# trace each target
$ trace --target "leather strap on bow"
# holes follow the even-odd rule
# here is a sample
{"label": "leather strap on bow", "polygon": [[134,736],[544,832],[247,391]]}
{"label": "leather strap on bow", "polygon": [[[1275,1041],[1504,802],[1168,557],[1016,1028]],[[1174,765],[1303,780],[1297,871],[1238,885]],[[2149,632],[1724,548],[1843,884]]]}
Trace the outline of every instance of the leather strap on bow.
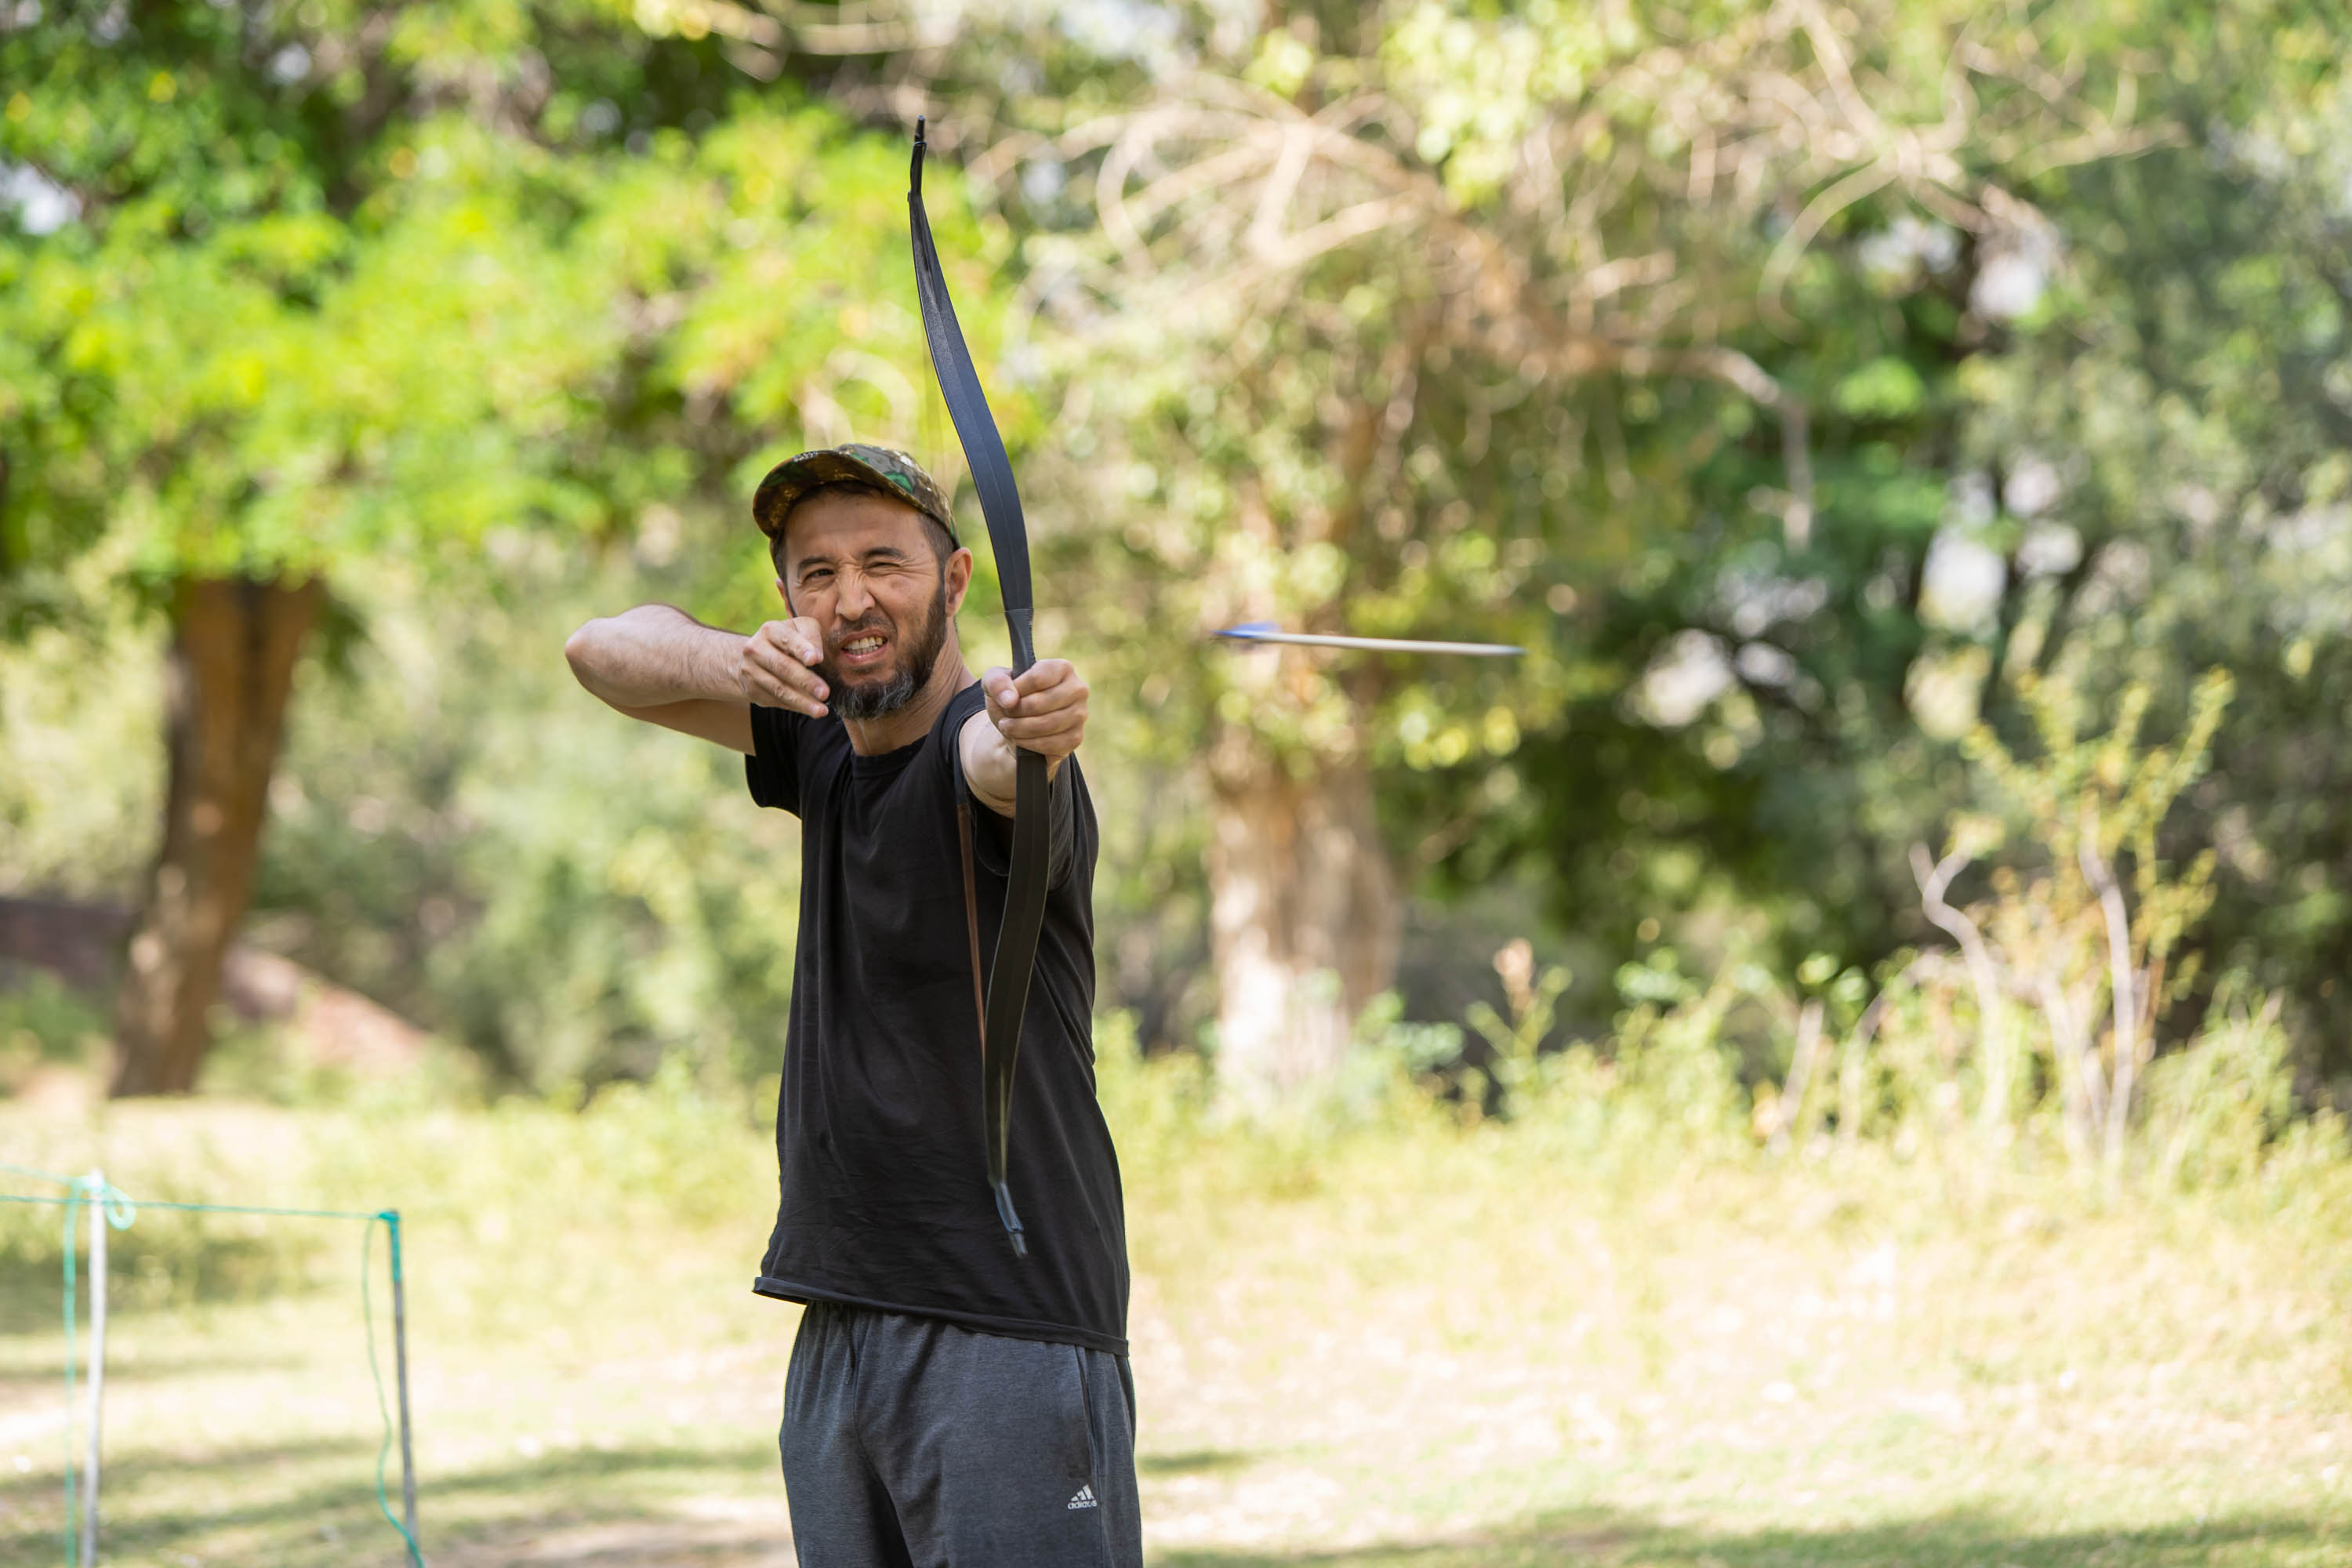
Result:
{"label": "leather strap on bow", "polygon": [[[929,355],[980,500],[991,538],[1016,676],[1034,664],[1031,571],[1023,510],[1008,458],[956,319],[921,197],[925,121],[919,119],[913,148],[908,196],[915,273]],[[1049,877],[1049,784],[1045,757],[1023,748],[1016,752],[1016,792],[1006,902],[981,1011],[983,1126],[988,1179],[1016,1256],[1027,1253],[1022,1228],[1007,1187],[1009,1115],[1023,1018],[1045,910]],[[967,842],[964,868],[976,984],[979,952],[972,864]]]}

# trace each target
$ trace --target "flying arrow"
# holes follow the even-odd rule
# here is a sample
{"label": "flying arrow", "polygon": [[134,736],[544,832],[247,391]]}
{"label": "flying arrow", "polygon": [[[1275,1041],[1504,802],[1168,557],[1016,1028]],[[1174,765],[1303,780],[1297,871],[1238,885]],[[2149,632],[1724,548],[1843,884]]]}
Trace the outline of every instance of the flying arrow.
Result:
{"label": "flying arrow", "polygon": [[1279,630],[1273,622],[1248,622],[1209,634],[1213,637],[1237,642],[1345,648],[1381,652],[1498,657],[1524,655],[1525,648],[1513,645],[1293,633]]}

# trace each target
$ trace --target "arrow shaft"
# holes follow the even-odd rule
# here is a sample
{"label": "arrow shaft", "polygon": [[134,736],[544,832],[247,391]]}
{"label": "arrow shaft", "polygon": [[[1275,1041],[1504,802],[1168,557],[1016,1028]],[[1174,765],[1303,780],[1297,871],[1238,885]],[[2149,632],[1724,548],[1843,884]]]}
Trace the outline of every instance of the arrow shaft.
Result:
{"label": "arrow shaft", "polygon": [[1403,653],[1463,655],[1477,657],[1500,657],[1524,655],[1525,649],[1517,646],[1450,641],[1391,638],[1265,631],[1233,631],[1215,632],[1216,637],[1236,641]]}

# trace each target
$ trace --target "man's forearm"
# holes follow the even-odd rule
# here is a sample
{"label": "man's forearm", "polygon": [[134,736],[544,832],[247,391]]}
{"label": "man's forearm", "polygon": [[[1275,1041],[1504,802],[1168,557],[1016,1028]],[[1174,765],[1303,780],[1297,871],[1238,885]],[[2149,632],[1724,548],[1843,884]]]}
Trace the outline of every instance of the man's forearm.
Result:
{"label": "man's forearm", "polygon": [[594,696],[620,709],[639,709],[688,700],[743,700],[741,663],[744,636],[705,626],[669,605],[646,605],[583,625],[565,642],[566,658],[580,683]]}
{"label": "man's forearm", "polygon": [[[1017,758],[1014,748],[999,734],[984,711],[968,718],[959,737],[967,786],[982,803],[1003,816],[1013,816],[1017,790]],[[1055,756],[1048,760],[1048,779],[1058,775],[1064,757]]]}

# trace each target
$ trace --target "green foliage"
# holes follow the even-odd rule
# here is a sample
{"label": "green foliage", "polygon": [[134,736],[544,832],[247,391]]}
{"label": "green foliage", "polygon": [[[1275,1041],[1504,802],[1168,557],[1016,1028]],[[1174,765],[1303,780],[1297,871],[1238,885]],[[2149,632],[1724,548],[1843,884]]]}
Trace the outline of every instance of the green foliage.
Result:
{"label": "green foliage", "polygon": [[789,1004],[798,909],[798,833],[791,818],[751,806],[735,754],[622,719],[579,693],[559,655],[563,635],[586,616],[667,579],[683,589],[741,541],[720,537],[670,567],[584,570],[557,555],[515,560],[508,574],[517,601],[499,614],[425,619],[404,596],[379,593],[370,603],[379,635],[345,681],[317,679],[297,715],[278,790],[278,812],[257,889],[257,930],[274,945],[479,1053],[499,1082],[578,1094],[617,1077],[646,1078],[674,1056],[717,1090],[774,1072]]}
{"label": "green foliage", "polygon": [[1837,412],[1858,420],[1896,421],[1911,418],[1921,412],[1927,400],[1927,384],[1919,374],[1907,361],[1892,355],[1877,358],[1850,373],[1837,384],[1832,399]]}
{"label": "green foliage", "polygon": [[2187,1188],[2227,1189],[2255,1178],[2294,1124],[2294,1080],[2288,1040],[2278,1025],[2279,1004],[2273,998],[2252,1006],[2242,995],[2227,997],[2210,1012],[2206,1032],[2185,1048],[2160,1058],[2148,1069],[2146,1135],[2159,1181]]}
{"label": "green foliage", "polygon": [[88,998],[45,972],[17,973],[0,970],[0,1082],[12,1089],[19,1089],[36,1069],[48,1064],[64,1064],[78,1068],[98,1058],[106,1033],[106,1020]]}
{"label": "green foliage", "polygon": [[[1538,1051],[1552,1030],[1559,999],[1572,981],[1571,972],[1560,965],[1546,965],[1538,974],[1531,943],[1523,938],[1506,945],[1496,954],[1495,968],[1503,982],[1509,1013],[1508,1020],[1483,1000],[1472,1003],[1465,1016],[1471,1027],[1483,1037],[1493,1054],[1485,1074],[1506,1097],[1515,1096],[1538,1068]],[[1483,1085],[1471,1084],[1467,1090],[1483,1100]]]}
{"label": "green foliage", "polygon": [[[593,1289],[612,1258],[579,1237],[741,1236],[769,1183],[770,1137],[738,1090],[710,1089],[679,1056],[645,1082],[610,1085],[585,1101],[511,1097],[482,1108],[389,1093],[351,1109],[282,1112],[214,1099],[187,1112],[163,1106],[112,1110],[101,1124],[12,1112],[10,1155],[18,1163],[78,1170],[100,1158],[112,1183],[145,1199],[356,1208],[401,1207],[413,1233],[437,1237],[427,1289],[467,1321],[534,1331],[545,1290]],[[1336,1168],[1402,1171],[1458,1157],[1643,1188],[1716,1172],[1766,1168],[1772,1159],[1750,1128],[1748,1090],[1723,1037],[1755,977],[1731,973],[1626,1009],[1610,1038],[1535,1057],[1513,1086],[1507,1119],[1488,1119],[1433,1079],[1399,1072],[1381,1091],[1333,1101],[1301,1117],[1235,1121],[1219,1113],[1197,1056],[1142,1057],[1127,1015],[1097,1020],[1097,1083],[1140,1212],[1169,1214],[1197,1201],[1293,1201],[1330,1191]],[[2189,1190],[2268,1204],[2352,1180],[2352,1148],[2339,1121],[2294,1122],[2275,1008],[2234,1003],[2220,1027],[2158,1064],[2133,1190],[2152,1195]],[[343,1231],[243,1215],[172,1215],[159,1210],[117,1238],[118,1292],[129,1310],[188,1309],[344,1288],[352,1264]],[[1982,1146],[1937,1124],[1937,1078],[1910,1078],[1905,1058],[1935,1049],[1915,991],[1874,1047],[1874,1110],[1861,1136],[1799,1148],[1854,1173],[1976,1164]],[[54,1209],[0,1206],[0,1259],[23,1279],[54,1280],[59,1233]],[[44,1286],[9,1296],[5,1309],[31,1327]],[[514,1290],[519,1279],[539,1280],[541,1294]]]}
{"label": "green foliage", "polygon": [[[994,195],[1024,224],[1045,363],[1068,391],[1056,437],[1031,458],[1064,521],[1055,559],[1089,583],[1076,622],[1108,682],[1140,698],[1139,748],[1167,770],[1203,763],[1210,795],[1374,770],[1387,841],[1414,883],[1459,896],[1520,865],[1551,885],[1563,924],[1612,966],[1635,953],[1643,920],[1742,901],[1775,929],[1789,962],[1822,946],[1855,963],[1883,956],[1903,881],[1887,849],[1949,803],[1903,710],[1905,677],[1924,634],[1906,600],[1943,503],[1938,464],[1961,409],[1952,366],[1973,345],[1960,234],[2064,135],[2072,154],[2137,143],[2126,49],[2094,8],[2067,8],[2039,25],[1942,6],[1865,8],[1832,46],[1785,7],[1489,8],[1432,4],[1286,15],[1280,32],[1217,26],[1203,47],[1245,87],[1199,75],[1080,78],[1043,41],[1035,91],[988,100],[1016,123]],[[1186,633],[1257,617],[1325,630],[1487,636],[1531,648],[1513,665],[1249,655],[1181,641]],[[1700,712],[1664,722],[1627,697],[1684,632],[1712,624],[1733,635],[1701,644],[1733,683]],[[2063,109],[2024,86],[2063,57],[2083,100]],[[1965,103],[1946,89],[1962,31],[1976,53]],[[1940,151],[1917,165],[1882,149],[1913,136]]]}
{"label": "green foliage", "polygon": [[[1701,384],[1660,387],[1650,419],[1625,426],[1622,475],[1591,501],[1631,534],[1620,561],[1598,563],[1560,594],[1557,637],[1580,650],[1588,669],[1557,722],[1527,737],[1510,804],[1453,849],[1429,841],[1440,886],[1464,895],[1517,866],[1540,876],[1561,925],[1601,946],[1604,970],[1643,955],[1645,921],[1722,959],[1742,942],[1761,942],[1784,973],[1816,951],[1845,966],[1874,964],[1904,940],[1911,891],[1900,851],[1964,797],[1966,781],[1948,742],[1915,717],[1915,671],[1952,648],[1918,610],[1922,565],[1952,505],[1940,468],[1958,441],[1963,405],[1953,388],[1969,289],[1957,231],[1868,203],[1816,247],[1830,270],[1791,342],[1756,344],[1760,363],[1814,403],[1811,531],[1799,541],[1787,524],[1788,480],[1778,435],[1733,394]],[[1468,768],[1402,784],[1400,819],[1427,819],[1475,780]],[[1633,387],[1601,388],[1595,405],[1624,402]],[[1544,439],[1526,428],[1509,437],[1518,447]]]}
{"label": "green foliage", "polygon": [[[1646,921],[1719,955],[1761,940],[1784,970],[1815,949],[1873,968],[1924,936],[1902,851],[1972,802],[1958,741],[1983,721],[2012,737],[2032,727],[2021,672],[2068,659],[2086,700],[2142,688],[2154,723],[2184,728],[2199,710],[2194,672],[2226,668],[2237,694],[2162,857],[2185,863],[2214,848],[2210,910],[2181,941],[2206,954],[2197,989],[2234,965],[2279,992],[2306,1064],[2342,1063],[2340,813],[2309,810],[2309,782],[2338,772],[2328,683],[2344,594],[2338,525],[2352,427],[2343,417],[2342,75],[2326,51],[2273,47],[2274,16],[2224,5],[2130,18],[2070,15],[2089,60],[2117,68],[2137,28],[2161,26],[2169,75],[2146,79],[2148,150],[2043,173],[2023,187],[2035,207],[1970,228],[1874,195],[1824,229],[1791,285],[1801,307],[1756,359],[1813,402],[1814,527],[1800,550],[1770,512],[1787,486],[1772,450],[1706,395],[1657,400],[1662,417],[1629,425],[1621,504],[1655,511],[1645,551],[1575,589],[1574,634],[1608,673],[1524,745],[1517,802],[1440,859],[1443,883],[1466,892],[1513,863],[1539,868],[1563,926],[1633,958]],[[1466,769],[1415,793],[1400,824],[1426,824],[1474,781]],[[1990,573],[1994,592],[1980,606],[1950,595],[1951,564]],[[2036,280],[2030,305],[1998,298],[2002,282]],[[1695,700],[1659,706],[1677,677]]]}
{"label": "green foliage", "polygon": [[[155,741],[160,731],[162,672],[158,638],[120,603],[90,626],[34,629],[18,642],[0,644],[0,885],[73,898],[121,901],[153,849],[145,826],[161,805],[163,758]],[[77,594],[91,574],[77,572]]]}
{"label": "green foliage", "polygon": [[[148,8],[119,24],[79,5],[47,26],[0,30],[0,75],[20,85],[0,121],[0,153],[75,197],[79,211],[46,234],[0,225],[0,340],[12,358],[0,418],[12,479],[0,501],[0,561],[17,615],[61,612],[68,564],[100,552],[115,574],[327,573],[346,587],[388,563],[479,573],[479,550],[534,526],[593,542],[632,536],[654,514],[708,509],[740,519],[745,475],[774,449],[846,436],[912,440],[924,416],[897,148],[786,92],[754,98],[704,46],[647,43],[618,12],[597,6],[413,8],[377,26],[338,5],[291,11],[194,4]],[[987,330],[987,290],[970,281],[975,238],[945,196],[943,244],[963,263],[969,319]]]}
{"label": "green foliage", "polygon": [[[2202,774],[2231,690],[2218,671],[2200,683],[2185,734],[2168,743],[2146,739],[2147,689],[2126,689],[2111,722],[2096,729],[2076,663],[2063,659],[2052,674],[2017,677],[2037,744],[2014,750],[1981,725],[1966,748],[1979,768],[1979,811],[1960,816],[1943,860],[1913,851],[1922,910],[1958,948],[1906,952],[1884,968],[1876,986],[1825,952],[1799,965],[1794,995],[1752,962],[1724,963],[1704,987],[1689,978],[1672,947],[1619,969],[1615,989],[1627,1005],[1599,1043],[1543,1051],[1565,973],[1535,978],[1530,945],[1516,942],[1496,957],[1513,1006],[1510,1021],[1482,1002],[1468,1016],[1494,1053],[1484,1072],[1457,1060],[1402,1080],[1441,1087],[1472,1120],[1491,1110],[1489,1076],[1514,1120],[1553,1118],[1585,1149],[1655,1144],[1684,1156],[1732,1147],[1808,1148],[1826,1121],[1843,1150],[1882,1140],[1905,1159],[1929,1152],[1978,1178],[2060,1150],[2074,1163],[2101,1150],[2110,1181],[2130,1171],[2158,1185],[2251,1182],[2298,1121],[2275,1002],[2247,1003],[2242,977],[2231,982],[2231,1005],[2147,1074],[2152,1042],[2195,973],[2193,959],[2168,971],[2211,899],[2212,853],[2179,867],[2159,856],[2158,841],[2177,805]],[[1994,856],[1986,898],[1962,910],[1947,895],[1966,868]]]}
{"label": "green foliage", "polygon": [[[1655,1159],[1715,1155],[1742,1141],[1748,1120],[1745,1090],[1738,1079],[1736,1059],[1723,1049],[1723,1022],[1732,997],[1727,985],[1720,982],[1700,996],[1670,1010],[1644,1004],[1623,1014],[1605,1067],[1589,1054],[1571,1049],[1547,1088],[1556,1106],[1580,1098],[1579,1079],[1601,1079],[1610,1091],[1601,1099],[1612,1140],[1628,1149],[1640,1148]],[[1541,1110],[1530,1108],[1528,1116],[1540,1117]]]}
{"label": "green foliage", "polygon": [[2193,795],[2199,818],[2219,827],[2214,908],[2200,938],[2216,958],[2208,972],[2242,967],[2284,994],[2283,1018],[2308,1060],[2341,1066],[2352,997],[2332,982],[2348,954],[2343,813],[2313,808],[2308,790],[2343,767],[2335,690],[2341,688],[2347,558],[2341,519],[2352,462],[2345,369],[2352,342],[2340,202],[2351,95],[2336,63],[2240,37],[2183,96],[2212,111],[2189,120],[2189,144],[2132,163],[2079,170],[2064,187],[2070,285],[2053,320],[1971,369],[1979,452],[2036,452],[2061,461],[2069,480],[2045,520],[2078,535],[2080,563],[2058,579],[2044,606],[2103,680],[2145,684],[2158,710],[2175,716],[2191,709],[2189,673],[2219,666],[2231,672],[2237,695],[2215,741],[2215,767]]}
{"label": "green foliage", "polygon": [[[1369,766],[1406,882],[1453,898],[1536,887],[1582,975],[1532,1037],[1604,1037],[1622,1001],[1603,978],[1670,945],[1700,973],[1747,957],[1784,976],[1818,952],[1838,975],[1892,973],[1929,941],[1905,854],[1983,799],[1968,736],[2026,750],[2051,679],[2101,712],[2132,690],[2152,731],[2182,733],[2201,710],[2193,672],[2227,669],[2236,693],[2178,811],[2099,845],[2130,879],[2180,867],[2172,906],[2136,881],[2135,942],[2183,993],[2168,1050],[2232,970],[2276,997],[2309,1096],[2344,1060],[2345,814],[2326,809],[2340,766],[2348,451],[2341,221],[2347,98],[2324,15],[2223,2],[2126,14],[2090,5],[1984,19],[1970,6],[1864,7],[1840,47],[1888,141],[1702,184],[1769,72],[1811,91],[1827,56],[1770,7],[1330,7],[1116,36],[1007,12],[967,15],[955,49],[878,63],[930,72],[990,214],[935,193],[943,247],[1038,518],[1048,639],[1082,656],[1103,701],[1105,977],[1152,1042],[1192,1042],[1204,1003],[1203,804],[1234,771]],[[804,51],[779,84],[752,88],[756,33],[692,7],[569,4],[358,8],[66,5],[0,34],[0,153],[79,201],[54,227],[0,211],[0,595],[12,627],[68,621],[0,656],[0,884],[121,899],[143,855],[155,770],[132,759],[157,704],[131,595],[180,570],[327,570],[343,604],[342,674],[307,673],[259,903],[259,935],[485,1055],[502,1081],[556,1091],[687,1059],[714,1081],[758,1078],[789,994],[791,841],[740,805],[727,763],[585,710],[551,656],[563,620],[656,594],[740,625],[772,602],[740,505],[748,476],[780,448],[857,433],[947,453],[908,301],[898,139],[855,132]],[[1226,142],[1167,143],[1165,174],[1356,96],[1385,107],[1346,134],[1357,175],[1321,167],[1295,192],[1300,220],[1402,194],[1415,216],[1276,268],[1255,247],[1263,169],[1129,204],[1139,251],[1100,228],[1111,132],[1166,106],[1231,117]],[[1536,650],[1517,668],[1231,655],[1193,634],[1255,615],[1341,629],[1495,635]],[[1816,1079],[1808,1101],[1916,1107],[1978,1069],[1942,1062],[1927,1002],[1901,1003],[1880,1053]],[[1932,175],[1856,194],[1844,176],[1946,133],[1951,38],[1971,23],[1973,118]],[[1684,356],[1733,350],[1810,410],[1806,526],[1780,412]],[[1779,1070],[1799,992],[1734,1012],[1742,1079]],[[1424,1073],[1446,1059],[1451,1023],[1398,1017],[1374,1030]],[[1956,608],[1937,561],[1972,550],[2001,584],[1980,616]],[[1493,994],[1471,1047],[1514,1060],[1534,1014]],[[2012,843],[2079,882],[2071,840],[2026,815]],[[1996,310],[1987,284],[2031,273],[2032,299]]]}
{"label": "green foliage", "polygon": [[[2009,907],[2005,932],[2023,947],[2032,942],[2022,931],[2074,933],[2094,949],[2105,945],[2105,933],[2083,931],[2112,875],[2106,868],[2128,854],[2137,908],[2126,940],[2132,963],[2158,975],[2211,903],[2215,855],[2205,849],[2184,867],[2169,866],[2158,854],[2158,836],[2181,795],[2203,773],[2233,685],[2227,672],[2214,669],[2196,686],[2189,728],[2176,745],[2144,746],[2139,736],[2150,694],[2142,685],[2126,688],[2106,733],[2086,738],[2079,732],[2084,705],[2073,671],[2050,679],[2021,675],[2019,694],[2036,728],[2040,755],[2021,762],[1986,727],[1970,735],[1968,751],[1991,775],[1998,801],[2021,816],[2033,854],[2048,866]],[[2000,844],[1999,822],[1972,817],[1955,829],[1955,849],[1972,856],[1986,854]],[[2150,1021],[2160,1021],[2167,1003],[2184,988],[2176,981],[2169,990],[2159,984],[2145,1004]],[[2100,968],[2096,957],[2055,959],[2061,971]],[[2018,887],[2013,869],[1994,882],[2004,894]]]}
{"label": "green foliage", "polygon": [[[940,453],[905,240],[902,142],[861,132],[791,86],[756,94],[708,39],[647,40],[625,6],[410,6],[375,16],[347,7],[184,4],[120,13],[73,4],[40,26],[0,22],[0,167],[26,170],[67,205],[33,223],[11,205],[0,224],[0,612],[28,642],[9,659],[0,817],[24,832],[0,851],[0,882],[127,902],[158,771],[138,763],[159,706],[131,657],[146,645],[133,611],[182,574],[326,574],[335,592],[330,674],[303,679],[255,914],[276,944],[479,1051],[500,1080],[550,1086],[646,1074],[673,1052],[730,1081],[772,1060],[788,992],[795,882],[789,834],[744,810],[723,830],[705,803],[730,787],[733,763],[625,729],[574,691],[555,655],[567,624],[661,592],[711,620],[747,626],[773,612],[772,574],[744,511],[751,478],[780,452],[860,435]],[[941,171],[931,201],[971,331],[984,346],[995,332],[990,246]],[[1022,402],[1000,397],[1017,437]]]}

